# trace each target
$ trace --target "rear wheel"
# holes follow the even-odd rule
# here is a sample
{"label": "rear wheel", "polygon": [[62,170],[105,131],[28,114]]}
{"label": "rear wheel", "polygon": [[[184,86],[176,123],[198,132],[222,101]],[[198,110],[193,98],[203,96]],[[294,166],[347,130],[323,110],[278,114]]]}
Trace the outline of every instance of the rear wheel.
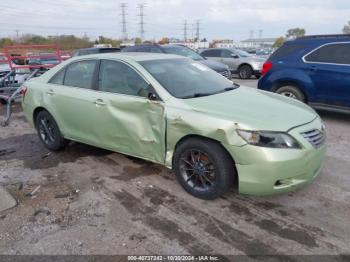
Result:
{"label": "rear wheel", "polygon": [[296,99],[300,101],[305,102],[306,101],[305,96],[301,90],[297,87],[296,86],[288,85],[289,86],[284,86],[277,89],[276,93],[277,93],[284,96]]}
{"label": "rear wheel", "polygon": [[220,144],[212,141],[199,138],[191,138],[183,142],[178,146],[174,155],[174,167],[176,175],[178,181],[187,192],[196,197],[203,199],[213,199],[217,198],[233,186],[236,178],[236,173],[232,159],[230,157]]}
{"label": "rear wheel", "polygon": [[65,140],[62,135],[56,122],[52,116],[51,114],[46,111],[40,111],[36,117],[36,121],[35,122],[39,137],[42,142],[45,146],[47,148],[52,151],[57,151],[61,149],[66,145]]}
{"label": "rear wheel", "polygon": [[243,79],[250,79],[253,74],[253,68],[252,70],[251,66],[247,65],[243,65],[239,67],[238,73],[240,78]]}

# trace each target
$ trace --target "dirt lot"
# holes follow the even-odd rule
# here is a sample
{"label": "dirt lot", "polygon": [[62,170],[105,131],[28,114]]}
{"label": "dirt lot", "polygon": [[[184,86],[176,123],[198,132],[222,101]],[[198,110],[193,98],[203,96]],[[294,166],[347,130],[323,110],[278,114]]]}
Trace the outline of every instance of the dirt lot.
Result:
{"label": "dirt lot", "polygon": [[[218,200],[212,201],[199,200],[185,193],[176,181],[172,172],[158,165],[107,151],[76,143],[71,143],[66,150],[58,153],[50,153],[41,145],[35,132],[26,122],[18,106],[9,127],[0,127],[0,181],[18,201],[17,206],[0,214],[0,254],[220,254],[350,254],[350,115],[321,113],[328,130],[328,150],[326,164],[321,174],[311,185],[290,194],[261,198],[242,196],[233,191]],[[27,194],[37,189],[33,196]]]}

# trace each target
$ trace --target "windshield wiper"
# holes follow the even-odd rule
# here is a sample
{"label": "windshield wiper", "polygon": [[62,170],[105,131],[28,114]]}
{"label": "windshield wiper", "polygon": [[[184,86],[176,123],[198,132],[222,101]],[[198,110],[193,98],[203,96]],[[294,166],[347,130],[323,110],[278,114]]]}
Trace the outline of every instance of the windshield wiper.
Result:
{"label": "windshield wiper", "polygon": [[194,94],[182,97],[183,99],[190,98],[200,97],[209,96],[214,94],[216,93],[194,93]]}

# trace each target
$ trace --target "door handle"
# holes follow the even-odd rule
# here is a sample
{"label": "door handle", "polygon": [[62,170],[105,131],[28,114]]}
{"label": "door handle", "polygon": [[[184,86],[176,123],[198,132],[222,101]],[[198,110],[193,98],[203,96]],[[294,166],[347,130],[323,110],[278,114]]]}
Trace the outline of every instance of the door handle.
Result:
{"label": "door handle", "polygon": [[54,91],[51,89],[46,92],[48,95],[54,95]]}
{"label": "door handle", "polygon": [[94,103],[96,104],[94,105],[103,106],[107,104],[101,99],[97,99]]}
{"label": "door handle", "polygon": [[317,67],[316,66],[312,66],[311,65],[310,70],[314,72],[317,71]]}

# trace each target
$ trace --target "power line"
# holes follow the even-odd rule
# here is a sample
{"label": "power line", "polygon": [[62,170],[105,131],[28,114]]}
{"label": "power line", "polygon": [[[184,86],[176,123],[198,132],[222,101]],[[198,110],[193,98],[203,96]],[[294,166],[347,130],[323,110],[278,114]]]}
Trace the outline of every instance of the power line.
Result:
{"label": "power line", "polygon": [[122,12],[121,16],[122,20],[121,22],[122,26],[122,37],[124,40],[128,39],[127,29],[126,24],[126,12],[127,4],[125,3],[121,3],[120,5]]}
{"label": "power line", "polygon": [[140,29],[140,36],[143,41],[145,37],[145,31],[144,26],[145,24],[144,19],[145,15],[144,13],[144,9],[146,5],[147,4],[142,3],[140,4],[138,4],[139,12],[140,22],[139,21]]}

